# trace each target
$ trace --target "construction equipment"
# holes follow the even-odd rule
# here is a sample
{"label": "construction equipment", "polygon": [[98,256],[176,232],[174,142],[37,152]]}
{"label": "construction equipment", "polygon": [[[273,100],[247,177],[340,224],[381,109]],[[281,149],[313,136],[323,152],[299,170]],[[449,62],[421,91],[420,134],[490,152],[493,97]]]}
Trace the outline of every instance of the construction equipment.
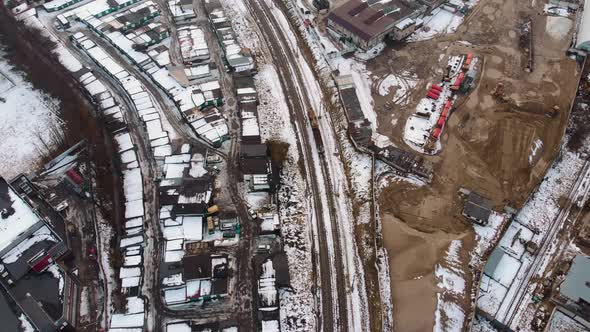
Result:
{"label": "construction equipment", "polygon": [[491,93],[494,98],[498,101],[502,102],[506,102],[508,100],[507,99],[504,94],[504,85],[502,82],[498,82],[495,87],[492,91]]}

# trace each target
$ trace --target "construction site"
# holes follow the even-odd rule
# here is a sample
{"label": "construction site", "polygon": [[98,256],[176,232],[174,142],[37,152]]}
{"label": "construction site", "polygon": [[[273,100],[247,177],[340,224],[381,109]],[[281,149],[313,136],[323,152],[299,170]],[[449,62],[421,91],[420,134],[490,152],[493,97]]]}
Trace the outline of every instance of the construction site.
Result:
{"label": "construction site", "polygon": [[[463,203],[457,192],[462,187],[469,188],[490,200],[499,212],[507,206],[519,209],[544,176],[559,150],[582,67],[566,54],[572,41],[576,19],[549,15],[544,11],[544,2],[515,2],[504,0],[481,0],[465,17],[454,33],[437,35],[430,39],[410,42],[395,42],[374,60],[367,62],[367,69],[373,78],[372,91],[379,133],[386,136],[396,145],[407,150],[418,150],[404,138],[404,130],[416,111],[421,101],[444,76],[454,56],[471,54],[478,59],[478,73],[468,89],[457,94],[443,131],[437,134],[441,146],[424,152],[433,165],[432,183],[420,185],[409,181],[390,182],[381,192],[380,205],[385,246],[389,251],[395,330],[414,331],[432,329],[435,319],[425,321],[423,313],[436,311],[440,284],[434,271],[442,262],[451,242],[459,240],[460,248],[456,256],[467,289],[453,296],[454,301],[467,316],[474,309],[470,297],[473,271],[470,267],[471,253],[477,244],[472,222],[462,215]],[[396,83],[383,89],[393,77]]]}

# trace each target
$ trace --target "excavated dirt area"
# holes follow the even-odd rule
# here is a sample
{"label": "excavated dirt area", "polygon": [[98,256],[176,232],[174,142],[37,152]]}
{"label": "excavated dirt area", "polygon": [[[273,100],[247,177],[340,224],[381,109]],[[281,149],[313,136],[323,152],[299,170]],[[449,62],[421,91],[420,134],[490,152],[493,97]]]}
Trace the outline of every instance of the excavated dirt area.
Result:
{"label": "excavated dirt area", "polygon": [[[515,2],[507,0],[481,0],[454,34],[440,36],[428,41],[396,45],[367,66],[375,79],[373,96],[378,114],[379,133],[386,135],[398,146],[410,149],[403,141],[403,127],[418,102],[426,93],[427,83],[440,81],[449,55],[471,52],[480,59],[480,74],[475,88],[466,96],[459,99],[442,135],[442,150],[435,156],[429,157],[435,164],[435,174],[432,184],[418,187],[409,183],[397,182],[384,189],[380,197],[385,245],[389,252],[396,330],[407,331],[420,331],[432,329],[437,289],[433,271],[436,263],[440,261],[451,240],[463,239],[462,251],[471,251],[474,244],[473,227],[461,215],[462,204],[456,192],[461,187],[471,189],[493,200],[499,210],[506,204],[519,207],[532,189],[544,175],[559,146],[571,101],[575,93],[579,71],[575,62],[564,55],[570,43],[572,31],[562,34],[558,40],[545,30],[554,30],[555,18],[549,19],[541,13],[544,3],[539,1],[531,8],[531,2]],[[378,95],[380,80],[390,74],[406,77],[415,84],[404,98],[395,98],[395,87],[385,96]],[[533,20],[534,68],[532,73],[525,72],[528,54],[522,47],[522,26],[528,16]],[[504,84],[504,100],[493,98],[492,92],[498,83]],[[465,312],[469,312],[469,285],[462,305]],[[464,258],[465,276],[468,286],[470,275]]]}

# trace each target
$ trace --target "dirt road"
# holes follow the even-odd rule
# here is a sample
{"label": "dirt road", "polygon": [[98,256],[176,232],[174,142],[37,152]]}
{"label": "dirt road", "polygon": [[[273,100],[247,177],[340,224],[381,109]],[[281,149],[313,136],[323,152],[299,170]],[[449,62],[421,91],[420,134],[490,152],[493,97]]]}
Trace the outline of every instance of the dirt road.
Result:
{"label": "dirt road", "polygon": [[[572,30],[559,39],[553,36],[556,23],[541,14],[543,4],[517,3],[505,0],[483,0],[454,34],[440,36],[428,41],[397,45],[367,67],[377,78],[375,90],[380,79],[390,74],[399,75],[401,71],[414,75],[416,82],[405,103],[395,103],[392,108],[385,107],[385,102],[392,101],[395,88],[387,96],[373,95],[378,112],[379,132],[388,136],[394,143],[407,148],[402,139],[404,123],[424,94],[428,84],[440,80],[449,55],[471,52],[482,60],[482,71],[476,87],[468,96],[459,99],[442,136],[442,151],[431,159],[435,166],[435,176],[431,185],[418,187],[408,183],[395,183],[384,189],[379,200],[384,221],[396,216],[397,222],[384,223],[384,238],[391,257],[392,284],[396,327],[411,331],[425,329],[429,324],[414,318],[411,312],[420,303],[432,303],[436,292],[433,268],[443,255],[445,241],[473,236],[472,225],[461,216],[462,204],[456,192],[461,187],[471,189],[493,200],[499,210],[507,203],[518,208],[535,184],[544,176],[547,167],[555,156],[562,137],[568,110],[576,89],[577,68],[575,62],[565,56]],[[525,71],[528,53],[521,47],[520,40],[524,23],[528,17],[533,18],[534,68],[532,74]],[[403,262],[407,253],[426,258],[404,270],[395,260]],[[500,102],[491,95],[498,82],[504,83],[505,100]],[[413,293],[412,301],[400,300]],[[462,250],[471,251],[471,246],[463,245]],[[414,280],[417,274],[422,274],[423,278]],[[429,305],[429,311],[435,308]]]}

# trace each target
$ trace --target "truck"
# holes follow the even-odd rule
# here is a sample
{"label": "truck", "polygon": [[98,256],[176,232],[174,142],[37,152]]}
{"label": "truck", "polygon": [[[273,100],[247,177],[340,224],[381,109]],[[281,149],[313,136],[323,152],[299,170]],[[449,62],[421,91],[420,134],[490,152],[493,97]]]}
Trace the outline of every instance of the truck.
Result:
{"label": "truck", "polygon": [[213,234],[215,230],[214,222],[212,217],[210,216],[208,217],[207,218],[207,224],[208,232],[209,234]]}

